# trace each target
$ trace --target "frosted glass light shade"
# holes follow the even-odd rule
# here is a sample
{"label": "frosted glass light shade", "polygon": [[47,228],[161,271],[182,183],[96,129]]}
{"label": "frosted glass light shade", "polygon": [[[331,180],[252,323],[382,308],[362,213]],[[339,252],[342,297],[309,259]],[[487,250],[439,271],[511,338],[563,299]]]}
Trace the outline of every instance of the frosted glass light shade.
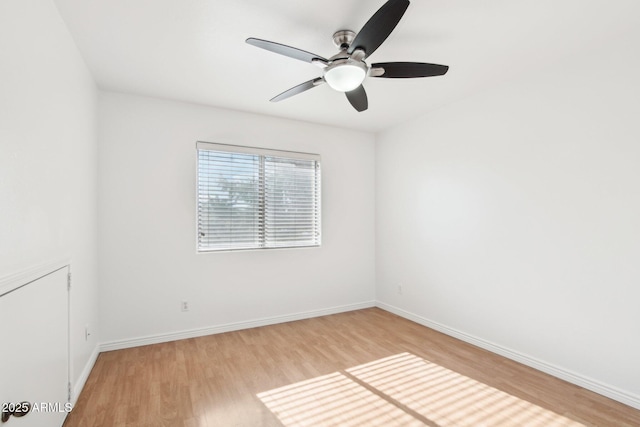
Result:
{"label": "frosted glass light shade", "polygon": [[344,63],[342,64],[336,64],[336,66],[327,68],[324,75],[324,79],[332,89],[342,92],[348,92],[353,90],[360,86],[366,77],[366,67],[350,63]]}

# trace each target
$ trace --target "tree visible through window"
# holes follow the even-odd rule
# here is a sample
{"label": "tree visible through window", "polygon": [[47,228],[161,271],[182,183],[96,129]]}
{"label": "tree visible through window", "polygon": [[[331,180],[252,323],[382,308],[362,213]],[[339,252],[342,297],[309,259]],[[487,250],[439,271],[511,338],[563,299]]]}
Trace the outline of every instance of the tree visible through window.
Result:
{"label": "tree visible through window", "polygon": [[197,146],[198,158],[198,250],[202,251],[312,246],[320,246],[320,159],[318,155],[243,147],[199,142]]}

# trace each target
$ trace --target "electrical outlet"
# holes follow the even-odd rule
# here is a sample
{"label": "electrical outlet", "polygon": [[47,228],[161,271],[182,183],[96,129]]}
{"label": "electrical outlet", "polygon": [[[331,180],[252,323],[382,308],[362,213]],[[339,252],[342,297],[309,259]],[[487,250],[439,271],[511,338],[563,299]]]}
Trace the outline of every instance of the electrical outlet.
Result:
{"label": "electrical outlet", "polygon": [[397,290],[398,295],[402,295],[403,293],[402,285],[398,283]]}
{"label": "electrical outlet", "polygon": [[189,302],[185,300],[181,302],[181,310],[182,312],[186,312],[189,311]]}
{"label": "electrical outlet", "polygon": [[85,327],[85,341],[88,341],[90,336],[91,336],[91,332],[90,329],[89,324],[86,324]]}

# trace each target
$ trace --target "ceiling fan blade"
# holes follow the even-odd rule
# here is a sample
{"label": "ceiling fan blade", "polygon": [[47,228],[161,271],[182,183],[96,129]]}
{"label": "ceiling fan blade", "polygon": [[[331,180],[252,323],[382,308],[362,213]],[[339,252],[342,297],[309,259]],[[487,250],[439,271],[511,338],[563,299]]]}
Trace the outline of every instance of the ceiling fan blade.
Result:
{"label": "ceiling fan blade", "polygon": [[323,78],[317,78],[312,80],[311,80],[298,85],[283,92],[270,100],[272,102],[277,102],[288,98],[308,90],[313,88],[325,82]]}
{"label": "ceiling fan blade", "polygon": [[328,60],[319,55],[314,54],[306,51],[278,43],[255,38],[246,38],[246,43],[266,50],[286,56],[306,62],[312,63],[314,60],[328,63]]}
{"label": "ceiling fan blade", "polygon": [[363,86],[361,84],[359,87],[349,92],[345,92],[347,98],[353,107],[359,112],[367,110],[368,106],[368,101],[366,92]]}
{"label": "ceiling fan blade", "polygon": [[387,38],[396,26],[404,14],[410,3],[409,0],[389,0],[370,18],[357,35],[349,47],[347,52],[351,54],[357,49],[361,49],[365,51],[365,58],[372,54]]}
{"label": "ceiling fan blade", "polygon": [[[371,77],[394,78],[404,78],[427,77],[444,75],[448,71],[449,67],[445,65],[411,62],[390,62],[386,63],[376,63],[371,65]],[[385,72],[381,73],[376,69],[381,69]]]}

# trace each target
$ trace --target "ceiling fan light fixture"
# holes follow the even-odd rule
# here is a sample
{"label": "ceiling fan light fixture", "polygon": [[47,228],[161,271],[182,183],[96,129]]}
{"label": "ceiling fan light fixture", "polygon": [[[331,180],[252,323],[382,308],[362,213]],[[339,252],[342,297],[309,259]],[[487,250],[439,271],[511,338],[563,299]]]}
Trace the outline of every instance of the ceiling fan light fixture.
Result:
{"label": "ceiling fan light fixture", "polygon": [[366,77],[368,69],[365,63],[360,61],[356,61],[349,59],[335,60],[330,66],[325,69],[324,78],[330,87],[337,91],[344,92],[349,92],[359,87]]}

